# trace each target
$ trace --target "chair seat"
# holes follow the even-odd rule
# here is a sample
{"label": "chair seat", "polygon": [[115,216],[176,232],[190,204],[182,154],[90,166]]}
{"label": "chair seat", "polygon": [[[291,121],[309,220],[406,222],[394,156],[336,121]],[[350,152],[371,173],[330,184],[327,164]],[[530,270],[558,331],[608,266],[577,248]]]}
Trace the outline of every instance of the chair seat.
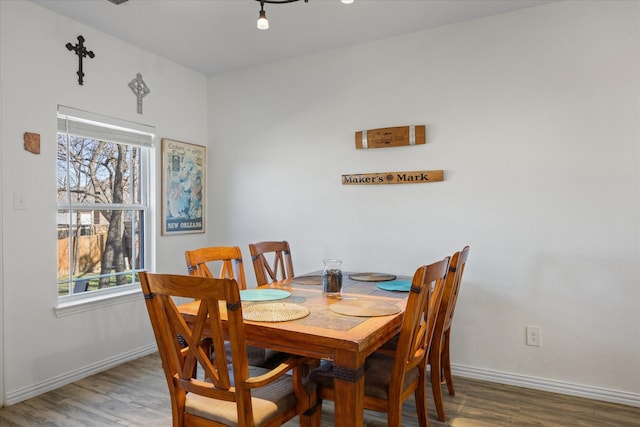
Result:
{"label": "chair seat", "polygon": [[[273,350],[249,345],[246,346],[248,363],[251,366],[273,369],[283,361],[292,356],[287,353],[280,352]],[[227,358],[227,362],[231,364],[232,358],[231,360],[230,342],[225,342]]]}
{"label": "chair seat", "polygon": [[381,346],[380,349],[385,350],[395,351],[397,348],[399,336],[399,334],[396,334],[395,336]]}
{"label": "chair seat", "polygon": [[[257,427],[263,425],[278,415],[285,412],[295,405],[296,400],[292,380],[286,375],[268,385],[252,390],[253,419]],[[193,393],[186,393],[185,412],[189,414],[208,419],[230,426],[238,426],[237,407],[236,402],[226,402]],[[249,373],[252,377],[268,373],[268,369],[250,366]],[[308,380],[305,384],[305,391],[312,393],[317,385],[313,382]]]}
{"label": "chair seat", "polygon": [[[365,396],[386,400],[389,398],[389,386],[395,360],[393,357],[382,354],[374,353],[365,360]],[[312,371],[311,377],[321,388],[333,388],[334,368],[332,362],[323,362],[320,367]],[[419,374],[417,367],[415,367],[406,372],[403,389],[406,389],[412,382],[416,380]]]}

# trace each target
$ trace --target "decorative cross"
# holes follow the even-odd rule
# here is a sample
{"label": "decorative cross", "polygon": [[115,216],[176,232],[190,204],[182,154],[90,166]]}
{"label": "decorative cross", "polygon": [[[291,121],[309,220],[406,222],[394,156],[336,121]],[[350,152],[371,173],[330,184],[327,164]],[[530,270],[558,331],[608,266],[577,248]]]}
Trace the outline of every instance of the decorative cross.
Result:
{"label": "decorative cross", "polygon": [[128,85],[137,98],[137,113],[142,115],[142,98],[147,95],[150,91],[145,82],[144,82],[140,73],[137,73],[137,77],[131,81]]}
{"label": "decorative cross", "polygon": [[67,43],[66,46],[69,51],[73,50],[79,58],[79,68],[77,72],[78,78],[78,83],[83,86],[83,79],[84,75],[83,68],[83,58],[87,56],[90,58],[95,58],[93,51],[88,51],[83,44],[85,40],[83,36],[79,35],[77,38],[78,42],[75,46],[70,43]]}

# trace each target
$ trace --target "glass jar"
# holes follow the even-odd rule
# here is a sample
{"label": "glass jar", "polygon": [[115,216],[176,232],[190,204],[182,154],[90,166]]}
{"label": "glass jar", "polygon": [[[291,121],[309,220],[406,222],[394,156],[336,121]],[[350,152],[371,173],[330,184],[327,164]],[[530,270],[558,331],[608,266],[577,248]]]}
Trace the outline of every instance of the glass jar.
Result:
{"label": "glass jar", "polygon": [[342,270],[341,272],[342,261],[338,259],[323,259],[324,266],[323,273],[323,293],[330,295],[340,295],[341,290],[342,286]]}

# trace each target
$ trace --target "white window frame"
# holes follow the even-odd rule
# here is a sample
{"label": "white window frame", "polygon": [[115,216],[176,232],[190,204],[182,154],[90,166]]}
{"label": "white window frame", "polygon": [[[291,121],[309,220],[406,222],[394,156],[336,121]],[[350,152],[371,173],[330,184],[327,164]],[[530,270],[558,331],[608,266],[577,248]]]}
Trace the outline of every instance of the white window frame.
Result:
{"label": "white window frame", "polygon": [[[154,154],[155,127],[148,125],[126,121],[61,105],[58,105],[58,128],[57,133],[65,133],[122,143],[129,143],[143,147],[140,158],[141,166],[141,175],[146,180],[141,186],[141,204],[119,206],[119,207],[144,211],[144,238],[143,265],[147,271],[152,261],[153,253],[151,249],[153,244],[153,225],[151,203],[153,199],[151,190],[152,176],[150,167]],[[81,293],[62,296],[58,296],[58,282],[56,278],[56,288],[57,304],[54,308],[57,317],[64,316],[139,299],[141,292],[139,283],[134,283]],[[79,208],[80,206],[68,203],[58,203],[56,207],[56,214],[61,209],[72,208]]]}

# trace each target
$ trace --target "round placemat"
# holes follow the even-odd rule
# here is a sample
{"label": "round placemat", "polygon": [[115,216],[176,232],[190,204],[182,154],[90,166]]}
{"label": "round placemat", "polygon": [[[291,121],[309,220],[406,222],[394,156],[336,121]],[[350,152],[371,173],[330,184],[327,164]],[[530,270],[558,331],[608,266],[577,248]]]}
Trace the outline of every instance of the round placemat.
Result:
{"label": "round placemat", "polygon": [[240,296],[242,301],[263,301],[283,299],[288,297],[292,294],[288,291],[277,289],[250,289],[246,290],[240,290]]}
{"label": "round placemat", "polygon": [[308,316],[310,312],[307,308],[299,304],[287,303],[265,303],[263,304],[253,304],[243,308],[243,318],[250,321],[269,322],[279,322],[295,320]]}
{"label": "round placemat", "polygon": [[378,283],[376,286],[381,289],[389,291],[405,292],[409,292],[411,288],[412,282],[411,280],[392,280],[394,281],[389,281]]}
{"label": "round placemat", "polygon": [[292,282],[297,284],[306,285],[321,285],[323,282],[323,276],[321,275],[309,275],[305,276],[300,276],[292,278]]}
{"label": "round placemat", "polygon": [[386,302],[373,300],[344,300],[330,305],[329,308],[330,310],[340,314],[352,316],[367,317],[383,316],[388,315],[395,314],[401,311],[398,306]]}
{"label": "round placemat", "polygon": [[395,280],[397,276],[390,274],[370,272],[366,272],[364,273],[353,273],[349,275],[349,279],[360,281],[375,282]]}

